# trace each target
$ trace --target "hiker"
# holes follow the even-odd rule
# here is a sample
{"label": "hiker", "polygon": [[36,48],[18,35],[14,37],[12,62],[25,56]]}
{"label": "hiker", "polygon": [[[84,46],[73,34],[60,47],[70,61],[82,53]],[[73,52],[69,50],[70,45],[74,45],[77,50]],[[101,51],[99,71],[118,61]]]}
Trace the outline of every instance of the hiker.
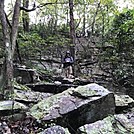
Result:
{"label": "hiker", "polygon": [[71,55],[70,51],[67,51],[65,56],[63,60],[63,67],[66,78],[71,78],[72,75],[73,77],[72,73],[73,75],[73,70],[72,66],[74,62],[74,60],[72,56]]}

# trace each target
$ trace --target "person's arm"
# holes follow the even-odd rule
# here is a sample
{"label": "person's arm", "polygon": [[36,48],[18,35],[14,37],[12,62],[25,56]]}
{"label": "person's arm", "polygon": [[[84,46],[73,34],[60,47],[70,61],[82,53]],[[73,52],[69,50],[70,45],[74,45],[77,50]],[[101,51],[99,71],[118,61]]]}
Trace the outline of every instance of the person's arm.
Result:
{"label": "person's arm", "polygon": [[62,64],[66,63],[65,62],[65,58],[66,57],[62,58]]}
{"label": "person's arm", "polygon": [[65,58],[62,58],[61,64],[61,68],[64,68],[65,60]]}
{"label": "person's arm", "polygon": [[73,57],[69,57],[71,58],[71,63],[74,63],[74,61]]}

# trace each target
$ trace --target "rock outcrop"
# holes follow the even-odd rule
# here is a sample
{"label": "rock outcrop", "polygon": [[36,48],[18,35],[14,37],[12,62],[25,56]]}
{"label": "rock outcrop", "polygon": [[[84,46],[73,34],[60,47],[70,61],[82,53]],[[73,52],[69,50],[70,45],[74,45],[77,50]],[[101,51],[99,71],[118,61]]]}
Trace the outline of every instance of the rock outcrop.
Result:
{"label": "rock outcrop", "polygon": [[66,90],[71,87],[77,87],[77,85],[69,84],[64,84],[50,83],[38,83],[34,84],[28,84],[26,85],[34,91],[37,91],[47,93],[54,93],[55,94],[60,93]]}
{"label": "rock outcrop", "polygon": [[126,116],[125,116],[121,114],[118,115],[110,116],[109,116],[104,119],[91,124],[87,124],[79,128],[77,131],[78,134],[133,134],[134,132],[134,127],[129,121]]}
{"label": "rock outcrop", "polygon": [[70,88],[67,90],[61,93],[52,96],[47,98],[46,99],[41,101],[35,105],[30,109],[30,113],[33,117],[42,122],[48,123],[52,123],[53,122],[62,126],[67,127],[71,129],[70,126],[74,128],[72,129],[75,130],[79,127],[85,124],[94,122],[98,120],[102,119],[110,114],[114,114],[115,110],[115,102],[113,93],[109,92],[108,90],[103,87],[98,85],[98,84],[93,83],[84,86],[80,86],[76,88]]}

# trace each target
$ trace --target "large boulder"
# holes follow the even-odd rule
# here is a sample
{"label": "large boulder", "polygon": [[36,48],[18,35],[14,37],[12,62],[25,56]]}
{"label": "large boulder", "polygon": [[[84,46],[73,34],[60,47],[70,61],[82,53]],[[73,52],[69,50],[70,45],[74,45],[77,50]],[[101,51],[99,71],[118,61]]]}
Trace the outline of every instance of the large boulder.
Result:
{"label": "large boulder", "polygon": [[122,114],[118,114],[120,115],[109,116],[104,119],[91,124],[87,124],[79,128],[77,131],[78,134],[134,134],[134,128],[133,124],[131,124],[127,118],[127,117]]}
{"label": "large boulder", "polygon": [[63,126],[68,127],[72,126],[74,130],[81,126],[85,124],[94,122],[98,120],[102,119],[110,114],[114,114],[115,108],[115,102],[113,93],[112,93],[103,87],[98,85],[98,84],[93,83],[84,86],[80,86],[76,88],[70,88],[67,90],[61,93],[52,96],[47,98],[47,99],[41,101],[30,109],[30,114],[38,120],[42,122],[48,123],[52,123],[53,122],[59,124]]}

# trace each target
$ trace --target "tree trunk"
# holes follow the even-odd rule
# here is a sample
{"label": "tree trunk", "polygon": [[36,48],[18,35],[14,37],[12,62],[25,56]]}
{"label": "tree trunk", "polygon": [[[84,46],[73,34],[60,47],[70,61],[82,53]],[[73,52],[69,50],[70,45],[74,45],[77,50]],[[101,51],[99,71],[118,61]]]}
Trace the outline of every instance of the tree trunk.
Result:
{"label": "tree trunk", "polygon": [[[73,6],[73,0],[69,0],[69,4],[70,14],[70,40],[71,38],[70,44],[71,42],[70,47],[70,51],[73,58],[75,59],[75,36],[76,38],[75,34],[75,30],[74,19],[73,8],[74,4]],[[75,65],[73,68],[73,75],[75,75]]]}
{"label": "tree trunk", "polygon": [[14,11],[12,20],[12,24],[11,37],[12,51],[12,58],[13,58],[16,45],[16,43],[18,31],[19,20],[20,10],[21,0],[16,0],[14,8]]}
{"label": "tree trunk", "polygon": [[83,17],[83,23],[82,36],[85,36],[85,31],[86,19],[86,15],[85,17],[86,13],[85,14],[86,10],[86,7],[85,2],[84,0],[84,4]]}
{"label": "tree trunk", "polygon": [[70,16],[70,35],[71,43],[70,50],[73,57],[75,57],[75,28],[74,21],[73,8],[73,0],[69,0]]}
{"label": "tree trunk", "polygon": [[0,0],[0,17],[2,26],[3,36],[5,48],[6,65],[6,69],[4,74],[6,74],[6,80],[7,84],[6,87],[9,91],[9,96],[13,89],[13,58],[16,44],[16,40],[18,31],[19,19],[20,8],[21,0],[16,0],[14,8],[14,11],[12,21],[12,28],[10,33],[10,29],[9,31],[8,26],[5,14],[4,7],[4,0]]}
{"label": "tree trunk", "polygon": [[97,6],[97,8],[95,13],[93,17],[93,19],[91,29],[92,30],[91,33],[92,35],[94,32],[94,28],[96,17],[98,13],[100,6],[100,1]]}
{"label": "tree trunk", "polygon": [[[22,18],[23,22],[23,26],[24,32],[29,32],[29,13],[28,13],[24,11],[23,10]],[[29,4],[29,0],[23,0],[23,7],[27,8],[28,10]]]}
{"label": "tree trunk", "polygon": [[[8,25],[7,23],[5,14],[4,9],[4,0],[0,0],[0,15],[2,27],[3,36],[5,49],[5,55],[6,59],[5,57],[6,61],[5,64],[6,68],[5,71],[7,71],[2,73],[5,75],[6,75],[6,80],[4,80],[8,83],[6,83],[7,85],[7,89],[11,90],[12,88],[13,72],[12,74],[13,70],[12,60],[11,51],[11,44],[10,37],[10,33],[8,29]],[[5,77],[4,75],[3,78]]]}

